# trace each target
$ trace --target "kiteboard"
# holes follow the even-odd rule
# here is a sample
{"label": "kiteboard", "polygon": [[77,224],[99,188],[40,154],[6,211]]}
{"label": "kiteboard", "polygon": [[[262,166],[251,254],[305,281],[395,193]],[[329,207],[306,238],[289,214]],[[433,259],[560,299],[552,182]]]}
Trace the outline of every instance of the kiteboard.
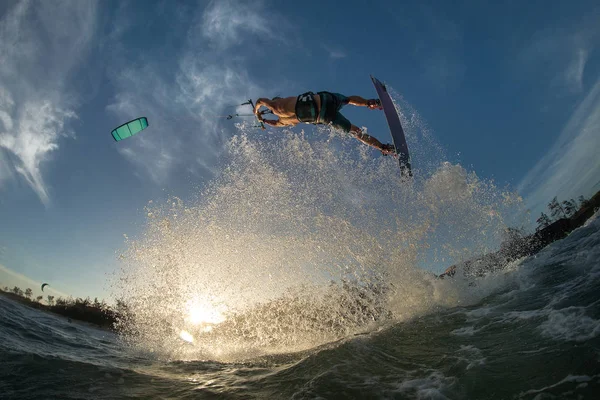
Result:
{"label": "kiteboard", "polygon": [[391,132],[392,139],[398,158],[400,168],[402,176],[412,177],[412,173],[408,148],[404,132],[399,117],[392,100],[387,90],[386,86],[373,76],[370,76],[377,92]]}

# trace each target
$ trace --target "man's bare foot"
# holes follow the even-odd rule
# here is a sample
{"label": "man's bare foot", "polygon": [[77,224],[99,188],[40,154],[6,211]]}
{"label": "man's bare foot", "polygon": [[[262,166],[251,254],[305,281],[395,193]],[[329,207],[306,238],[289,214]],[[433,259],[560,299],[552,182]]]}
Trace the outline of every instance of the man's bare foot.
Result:
{"label": "man's bare foot", "polygon": [[367,104],[368,108],[372,110],[377,109],[382,110],[381,101],[378,99],[371,99],[367,101]]}
{"label": "man's bare foot", "polygon": [[391,155],[395,157],[397,157],[397,152],[396,154],[395,146],[392,144],[383,144],[380,150],[384,156]]}

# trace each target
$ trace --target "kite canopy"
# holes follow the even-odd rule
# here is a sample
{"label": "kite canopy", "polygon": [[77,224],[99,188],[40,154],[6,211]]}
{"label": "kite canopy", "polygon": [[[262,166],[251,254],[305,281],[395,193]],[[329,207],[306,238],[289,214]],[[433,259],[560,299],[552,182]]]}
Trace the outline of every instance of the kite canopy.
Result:
{"label": "kite canopy", "polygon": [[44,287],[50,285],[47,283],[43,283],[41,286],[41,290],[44,291]]}
{"label": "kite canopy", "polygon": [[140,117],[124,124],[114,129],[111,133],[115,141],[120,141],[127,138],[132,136],[138,133],[147,127],[148,127],[148,121],[146,117]]}

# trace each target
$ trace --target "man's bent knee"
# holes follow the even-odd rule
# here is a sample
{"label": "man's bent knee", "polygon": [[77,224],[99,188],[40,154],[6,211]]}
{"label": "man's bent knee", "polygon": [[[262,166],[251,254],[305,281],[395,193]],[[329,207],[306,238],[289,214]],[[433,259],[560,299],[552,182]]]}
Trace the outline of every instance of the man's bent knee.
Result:
{"label": "man's bent knee", "polygon": [[367,134],[360,128],[354,125],[351,125],[350,133],[354,136],[359,139],[367,139],[371,137]]}
{"label": "man's bent knee", "polygon": [[358,128],[351,124],[350,121],[338,112],[335,117],[331,123],[336,129],[340,129],[347,133],[354,133],[354,128]]}

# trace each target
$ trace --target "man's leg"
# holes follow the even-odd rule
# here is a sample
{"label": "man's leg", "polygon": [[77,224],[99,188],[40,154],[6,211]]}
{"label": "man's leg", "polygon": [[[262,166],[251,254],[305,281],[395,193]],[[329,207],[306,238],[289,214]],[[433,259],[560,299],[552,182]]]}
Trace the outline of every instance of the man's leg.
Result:
{"label": "man's leg", "polygon": [[347,98],[348,105],[349,104],[351,104],[357,106],[363,106],[368,107],[368,108],[373,110],[378,109],[382,109],[380,100],[378,99],[365,99],[359,96],[351,96]]}
{"label": "man's leg", "polygon": [[390,149],[389,145],[383,145],[380,141],[373,137],[365,133],[358,127],[352,124],[351,126],[350,133],[356,138],[360,141],[383,152],[385,154],[391,154],[395,153],[393,150],[393,145],[391,149]]}
{"label": "man's leg", "polygon": [[355,106],[368,106],[368,100],[360,96],[349,96],[348,99],[348,103]]}
{"label": "man's leg", "polygon": [[383,144],[375,138],[365,133],[358,127],[354,125],[346,118],[342,114],[338,112],[336,115],[335,119],[331,122],[334,127],[350,133],[359,140],[363,143],[375,148],[380,151],[384,154],[395,154],[395,150],[393,145],[385,145]]}

